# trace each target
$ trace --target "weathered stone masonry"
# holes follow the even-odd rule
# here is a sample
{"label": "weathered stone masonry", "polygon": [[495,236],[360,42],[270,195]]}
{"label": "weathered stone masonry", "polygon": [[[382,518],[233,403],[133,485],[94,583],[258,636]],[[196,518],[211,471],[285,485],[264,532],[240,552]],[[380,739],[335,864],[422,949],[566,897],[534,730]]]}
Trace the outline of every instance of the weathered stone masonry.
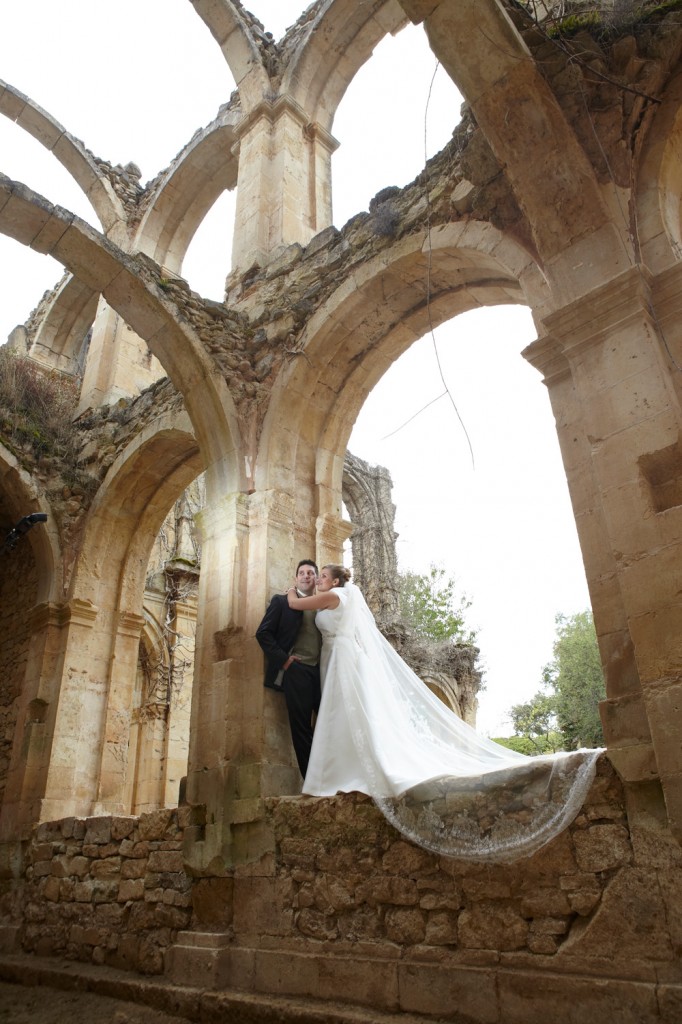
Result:
{"label": "weathered stone masonry", "polygon": [[[48,370],[81,376],[76,442],[80,477],[72,488],[55,457],[31,471],[9,437],[1,450],[3,513],[9,523],[31,510],[49,513],[47,528],[28,535],[18,593],[29,615],[3,643],[8,756],[0,818],[5,938],[38,950],[34,917],[43,915],[50,950],[165,973],[176,980],[319,998],[356,998],[369,1007],[466,1017],[491,1024],[608,1020],[677,1022],[681,1003],[679,851],[681,828],[682,507],[680,485],[682,322],[680,183],[682,13],[677,1],[585,15],[584,5],[533,23],[534,5],[495,0],[317,0],[278,43],[234,0],[192,0],[234,74],[236,93],[163,172],[143,187],[134,167],[111,167],[10,85],[0,88],[0,110],[51,148],[92,199],[101,234],[17,184],[0,179],[0,231],[61,261],[69,274],[13,341]],[[364,800],[301,801],[281,704],[260,686],[261,656],[253,636],[268,597],[301,551],[337,561],[351,528],[341,515],[347,437],[363,401],[389,365],[430,327],[476,306],[511,302],[530,306],[539,336],[524,354],[542,373],[552,404],[591,595],[608,695],[602,710],[608,753],[589,801],[570,832],[526,862],[507,867],[444,864],[404,845]],[[197,519],[202,545],[186,806],[170,812],[159,836],[143,838],[155,815],[130,818],[130,741],[149,556],[168,509],[201,472],[207,501]],[[346,87],[385,33],[398,31],[408,18],[423,26],[433,52],[461,90],[467,106],[450,144],[405,189],[388,188],[340,231],[331,226],[333,120]],[[238,187],[233,263],[223,304],[191,294],[180,274],[188,241],[222,190]]]}

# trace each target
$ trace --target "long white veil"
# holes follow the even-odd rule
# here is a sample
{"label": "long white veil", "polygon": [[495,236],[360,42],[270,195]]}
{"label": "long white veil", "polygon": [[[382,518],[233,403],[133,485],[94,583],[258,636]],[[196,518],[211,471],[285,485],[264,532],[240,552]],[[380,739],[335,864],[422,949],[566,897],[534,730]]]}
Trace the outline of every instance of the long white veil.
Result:
{"label": "long white veil", "polygon": [[443,704],[411,670],[381,634],[359,588],[349,583],[344,588],[343,610],[333,648],[338,656],[337,672],[357,754],[365,775],[369,794],[392,825],[412,841],[436,853],[462,859],[490,861],[509,861],[528,856],[554,838],[575,818],[593,781],[600,750],[587,750],[528,758],[480,736]]}

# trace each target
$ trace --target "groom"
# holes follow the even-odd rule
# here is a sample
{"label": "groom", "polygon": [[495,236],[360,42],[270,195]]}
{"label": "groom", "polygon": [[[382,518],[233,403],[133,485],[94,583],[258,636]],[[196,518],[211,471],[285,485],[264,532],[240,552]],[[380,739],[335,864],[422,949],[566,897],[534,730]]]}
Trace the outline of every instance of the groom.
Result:
{"label": "groom", "polygon": [[[292,739],[300,771],[304,779],[307,770],[313,734],[312,716],[320,707],[320,673],[319,668],[321,637],[315,625],[315,612],[290,610],[285,594],[273,596],[263,619],[256,633],[256,639],[265,653],[266,661],[264,686],[284,692],[288,711]],[[313,560],[303,559],[297,566],[295,583],[299,596],[308,597],[314,595],[318,570]]]}

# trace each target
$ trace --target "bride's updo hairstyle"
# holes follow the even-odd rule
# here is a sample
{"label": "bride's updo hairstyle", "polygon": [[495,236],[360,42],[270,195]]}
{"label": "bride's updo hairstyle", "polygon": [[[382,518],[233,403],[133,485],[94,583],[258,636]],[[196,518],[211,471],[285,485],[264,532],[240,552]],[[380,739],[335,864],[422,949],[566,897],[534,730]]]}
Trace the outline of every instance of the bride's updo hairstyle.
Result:
{"label": "bride's updo hairstyle", "polygon": [[330,564],[323,566],[323,569],[329,570],[333,579],[338,579],[338,587],[343,587],[351,578],[351,570],[341,565],[334,565]]}

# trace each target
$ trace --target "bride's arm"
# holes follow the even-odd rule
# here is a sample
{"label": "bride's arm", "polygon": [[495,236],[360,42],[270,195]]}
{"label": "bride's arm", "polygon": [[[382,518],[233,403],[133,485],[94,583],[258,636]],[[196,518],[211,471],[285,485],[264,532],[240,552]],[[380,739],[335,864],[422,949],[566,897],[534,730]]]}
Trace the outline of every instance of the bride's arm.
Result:
{"label": "bride's arm", "polygon": [[297,596],[296,588],[290,588],[287,594],[288,603],[291,608],[297,610],[315,610],[336,608],[339,604],[339,598],[332,590],[317,594],[310,597],[301,598]]}

